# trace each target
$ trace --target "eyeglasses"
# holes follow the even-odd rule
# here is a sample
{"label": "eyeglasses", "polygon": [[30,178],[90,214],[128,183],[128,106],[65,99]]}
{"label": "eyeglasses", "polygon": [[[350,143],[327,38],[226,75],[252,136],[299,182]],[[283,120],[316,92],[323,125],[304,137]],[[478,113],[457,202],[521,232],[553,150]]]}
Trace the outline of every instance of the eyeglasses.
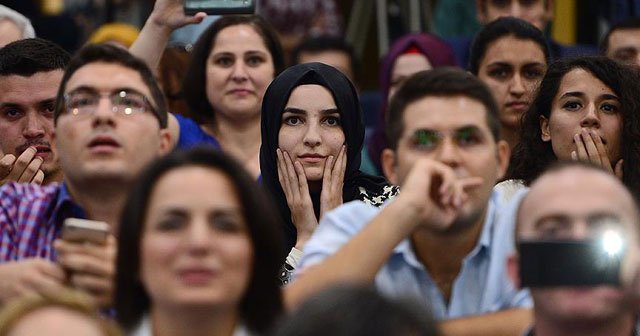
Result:
{"label": "eyeglasses", "polygon": [[92,91],[81,90],[68,93],[64,95],[64,100],[67,113],[77,116],[88,116],[94,114],[98,107],[101,97],[108,97],[111,103],[111,112],[121,115],[129,115],[140,114],[149,111],[156,111],[147,98],[143,94],[133,91],[121,90],[110,93],[102,94]]}
{"label": "eyeglasses", "polygon": [[[418,129],[411,135],[409,139],[414,148],[421,150],[432,150],[439,146],[447,134],[436,130],[428,129]],[[477,144],[482,142],[483,136],[481,131],[476,127],[472,126],[468,126],[453,131],[452,139],[458,146],[467,146]]]}

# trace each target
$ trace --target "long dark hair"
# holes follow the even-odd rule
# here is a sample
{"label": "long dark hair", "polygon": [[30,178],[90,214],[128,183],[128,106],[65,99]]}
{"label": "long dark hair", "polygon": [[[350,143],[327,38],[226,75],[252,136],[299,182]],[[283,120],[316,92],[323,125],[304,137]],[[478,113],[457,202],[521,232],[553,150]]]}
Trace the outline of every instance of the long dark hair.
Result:
{"label": "long dark hair", "polygon": [[190,64],[185,74],[182,91],[185,99],[190,109],[190,116],[200,124],[209,123],[215,123],[215,113],[206,95],[206,62],[213,47],[218,34],[224,29],[228,27],[240,25],[247,25],[251,27],[260,35],[272,58],[274,67],[274,78],[285,68],[284,54],[278,38],[275,32],[269,23],[261,17],[257,15],[228,15],[218,19],[206,30],[202,34],[194,47],[191,58]]}
{"label": "long dark hair", "polygon": [[553,99],[558,93],[560,84],[565,75],[575,69],[582,69],[589,72],[614,91],[619,98],[621,107],[620,111],[622,120],[621,149],[621,157],[623,161],[623,182],[635,193],[640,192],[640,170],[635,166],[640,160],[640,106],[637,100],[640,94],[637,84],[640,78],[636,69],[626,66],[604,57],[581,57],[572,59],[563,59],[555,62],[550,65],[545,76],[542,81],[535,100],[523,117],[520,134],[521,138],[520,143],[515,146],[507,173],[506,179],[519,179],[528,185],[544,171],[546,167],[557,159],[550,142],[543,141],[541,135],[540,116],[550,119]]}
{"label": "long dark hair", "polygon": [[241,204],[245,222],[248,226],[253,252],[253,267],[249,284],[241,303],[240,309],[241,319],[251,331],[264,333],[282,312],[283,308],[278,272],[285,257],[282,236],[273,207],[261,189],[239,164],[223,154],[210,149],[197,148],[187,151],[177,151],[157,161],[147,168],[133,188],[123,211],[119,229],[115,301],[118,322],[127,330],[133,330],[145,314],[149,312],[152,302],[139,278],[140,264],[140,245],[150,199],[157,182],[170,171],[184,167],[201,166],[222,172],[234,185]]}

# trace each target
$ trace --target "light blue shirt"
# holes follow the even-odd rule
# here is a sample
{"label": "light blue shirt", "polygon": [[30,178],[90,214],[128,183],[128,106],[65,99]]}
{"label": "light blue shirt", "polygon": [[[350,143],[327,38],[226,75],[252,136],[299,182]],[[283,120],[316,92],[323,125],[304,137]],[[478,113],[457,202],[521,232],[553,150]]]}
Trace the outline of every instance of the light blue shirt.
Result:
{"label": "light blue shirt", "polygon": [[[393,251],[388,261],[376,275],[375,285],[379,291],[393,298],[410,298],[424,304],[437,320],[443,320],[494,312],[510,308],[532,307],[532,303],[528,290],[517,290],[508,277],[506,269],[507,259],[514,252],[514,225],[515,221],[501,218],[500,213],[513,215],[513,211],[509,208],[499,190],[494,190],[489,201],[486,217],[482,231],[476,246],[463,260],[460,272],[454,281],[450,301],[448,305],[435,282],[416,256],[408,239],[403,240]],[[342,205],[326,215],[305,247],[299,270],[320,262],[335,252],[377,215],[381,209],[366,204],[360,201],[354,201]]]}

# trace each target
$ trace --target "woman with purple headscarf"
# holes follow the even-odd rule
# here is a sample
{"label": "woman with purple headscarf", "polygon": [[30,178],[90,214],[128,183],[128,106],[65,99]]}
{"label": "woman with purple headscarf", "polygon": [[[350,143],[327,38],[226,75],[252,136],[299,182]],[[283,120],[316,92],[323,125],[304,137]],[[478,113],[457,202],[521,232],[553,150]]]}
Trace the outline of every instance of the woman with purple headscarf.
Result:
{"label": "woman with purple headscarf", "polygon": [[367,145],[367,155],[372,167],[375,171],[369,172],[381,175],[380,155],[383,149],[387,147],[387,143],[385,131],[387,106],[394,93],[407,78],[417,72],[443,66],[457,66],[452,49],[442,40],[434,35],[426,33],[413,33],[404,36],[395,41],[382,62],[380,70],[380,88],[383,96],[380,113],[376,127]]}

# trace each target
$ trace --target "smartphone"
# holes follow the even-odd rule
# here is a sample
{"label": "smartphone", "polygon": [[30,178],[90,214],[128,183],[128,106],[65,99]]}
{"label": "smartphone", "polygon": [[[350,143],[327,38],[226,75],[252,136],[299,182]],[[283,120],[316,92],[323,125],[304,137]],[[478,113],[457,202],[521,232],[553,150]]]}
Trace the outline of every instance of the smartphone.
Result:
{"label": "smartphone", "polygon": [[184,10],[186,14],[193,15],[199,12],[204,12],[210,15],[240,14],[255,14],[255,0],[184,0]]}
{"label": "smartphone", "polygon": [[110,226],[106,222],[82,219],[74,218],[69,218],[64,221],[61,238],[66,241],[73,242],[90,242],[99,245],[104,245],[110,232]]}
{"label": "smartphone", "polygon": [[518,242],[519,261],[521,282],[523,287],[587,286],[605,285],[620,286],[620,270],[626,250],[622,245],[613,254],[611,249],[604,248],[600,240],[531,240]]}

